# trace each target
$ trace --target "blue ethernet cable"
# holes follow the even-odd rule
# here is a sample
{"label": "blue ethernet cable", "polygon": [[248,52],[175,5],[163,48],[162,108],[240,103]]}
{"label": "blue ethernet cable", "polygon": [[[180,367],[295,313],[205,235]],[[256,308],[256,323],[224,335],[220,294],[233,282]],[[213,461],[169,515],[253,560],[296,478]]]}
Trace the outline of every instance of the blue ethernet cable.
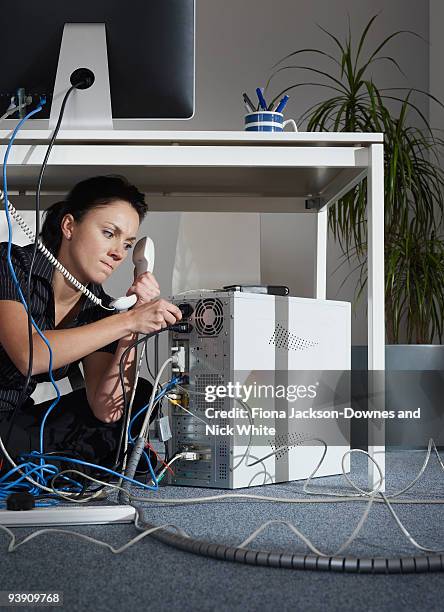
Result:
{"label": "blue ethernet cable", "polygon": [[[177,382],[180,382],[182,377],[176,377],[168,382],[162,391],[155,397],[154,404],[164,397],[169,390],[174,387]],[[128,440],[129,444],[134,444],[135,441],[131,434],[131,430],[133,425],[135,421],[143,412],[147,410],[149,404],[147,404],[141,408],[131,420],[128,429]],[[143,449],[142,453],[148,464],[151,469],[149,457],[146,451]]]}
{"label": "blue ethernet cable", "polygon": [[[7,205],[8,199],[7,176],[7,163],[11,149],[18,132],[26,121],[31,117],[42,110],[41,103],[36,109],[28,114],[19,122],[14,130],[7,147],[3,163],[3,182],[5,198],[5,210],[8,226],[8,240],[7,259],[10,272],[21,301],[26,311],[28,312],[28,306],[21,290],[11,259],[12,231],[11,221]],[[60,392],[54,380],[52,370],[52,351],[49,343],[44,335],[32,317],[31,322],[39,335],[48,347],[49,353],[49,374],[50,380],[56,392],[57,396],[45,414],[40,427],[40,453],[35,452],[31,455],[40,458],[40,467],[30,462],[21,465],[20,468],[32,469],[29,473],[37,472],[36,476],[43,484],[47,484],[43,474],[44,471],[53,471],[47,468],[52,464],[43,464],[46,457],[43,452],[43,442],[44,426],[49,415],[60,399]],[[157,481],[150,462],[148,454],[144,453],[148,464],[155,487],[147,487],[155,491],[157,487]],[[8,472],[7,477],[19,469],[18,467]],[[25,477],[23,476],[15,482],[20,483]],[[95,466],[96,468],[107,470],[101,466]],[[90,464],[83,462],[84,465],[94,466],[94,464]],[[6,488],[12,487],[14,483],[10,483]],[[79,462],[79,460],[72,460],[72,462]],[[158,399],[164,396],[163,392]],[[136,481],[132,481],[137,484],[141,484]],[[22,455],[23,457],[30,456],[30,455]],[[125,477],[126,480],[133,480]],[[51,458],[56,458],[53,454]],[[31,490],[34,492],[35,487]],[[112,472],[119,476],[116,472]],[[3,478],[0,482],[2,484]]]}
{"label": "blue ethernet cable", "polygon": [[[149,404],[148,404],[141,408],[138,412],[133,418],[130,422],[128,429],[128,440],[129,444],[134,444],[134,439],[131,434],[131,429],[134,422],[137,418],[140,415],[148,408]],[[155,399],[155,403],[161,399],[167,392],[171,387],[165,388],[162,392],[157,395]],[[143,449],[142,453],[147,462],[148,466],[151,467],[151,465],[148,453]]]}
{"label": "blue ethernet cable", "polygon": [[[47,417],[52,409],[54,405],[51,405],[46,412],[42,420],[40,428],[40,453],[37,455],[43,458],[44,454],[42,449],[43,445],[43,435]],[[175,377],[168,382],[165,387],[155,398],[155,402],[159,401],[175,384],[181,380],[181,377]],[[131,429],[134,421],[149,407],[149,402],[139,410],[136,414],[131,420],[128,430],[128,436],[130,443],[134,443],[134,440],[131,435]],[[148,454],[144,450],[143,453],[149,467],[151,474],[154,478],[153,477],[153,482],[155,482],[155,478],[154,474]],[[52,454],[51,457],[55,457]],[[23,457],[26,455],[22,455]]]}
{"label": "blue ethernet cable", "polygon": [[[143,412],[147,410],[149,404],[147,404],[141,408],[134,416],[130,421],[130,423],[128,429],[128,436],[129,442],[134,443],[134,439],[131,434],[131,430],[133,425],[136,420]],[[169,389],[165,389],[158,394],[155,398],[154,403],[158,402],[165,394]]]}
{"label": "blue ethernet cable", "polygon": [[[27,463],[24,467],[28,468],[26,472],[20,476],[17,480],[9,481],[8,480],[13,474],[23,467],[23,466],[19,466],[10,470],[0,478],[0,504],[3,508],[6,504],[6,499],[11,492],[17,492],[17,490],[24,490],[37,497],[41,492],[39,488],[31,485],[28,481],[24,481],[26,477],[42,471],[42,466],[35,466],[31,463]],[[57,499],[50,499],[45,502],[37,502],[35,507],[45,507],[57,505],[61,501]],[[57,472],[57,467],[50,465],[46,465],[43,469],[48,472],[52,472],[54,476]],[[79,484],[79,490],[81,490],[81,486]]]}
{"label": "blue ethernet cable", "polygon": [[[7,259],[10,272],[21,301],[27,313],[28,307],[17,278],[11,259],[12,231],[11,221],[7,205],[8,199],[7,172],[7,164],[11,149],[18,132],[26,121],[31,117],[42,110],[42,105],[46,102],[42,100],[39,106],[28,114],[18,123],[13,132],[7,147],[3,162],[3,187],[5,198],[5,210],[8,226],[8,240]],[[10,489],[16,484],[20,484],[25,477],[36,472],[35,476],[37,481],[44,485],[47,485],[47,478],[44,477],[44,472],[57,473],[57,469],[50,464],[45,464],[43,459],[40,459],[40,466],[36,466],[31,462],[27,462],[8,472],[7,477],[20,469],[25,472],[26,476],[23,476],[16,481],[6,485],[1,485],[3,489]],[[56,392],[56,398],[47,411],[41,425],[40,432],[40,454],[43,455],[43,432],[45,423],[50,413],[60,400],[60,393],[53,377],[52,365],[53,361],[52,351],[49,343],[44,335],[32,317],[31,318],[32,324],[40,336],[47,346],[49,351],[49,374],[50,380]],[[38,494],[39,489],[28,485],[32,494]],[[75,483],[81,491],[82,486],[71,479],[63,478]]]}
{"label": "blue ethernet cable", "polygon": [[[42,110],[42,105],[46,102],[42,100],[38,107],[26,115],[17,125],[13,131],[6,150],[3,162],[3,188],[5,199],[5,211],[8,227],[8,237],[7,260],[12,279],[16,288],[21,301],[27,313],[28,311],[28,305],[24,297],[13,266],[11,258],[12,234],[12,227],[11,220],[7,204],[8,200],[7,165],[11,149],[18,133],[22,126],[28,119]],[[49,343],[44,335],[32,317],[31,322],[39,335],[48,347],[49,353],[49,374],[50,380],[56,392],[57,396],[52,405],[53,408],[60,399],[60,392],[54,380],[52,370],[52,351]],[[44,481],[43,474],[43,463],[41,466],[41,474],[37,474],[37,478]],[[23,464],[21,468],[29,469],[32,465],[28,464]]]}
{"label": "blue ethernet cable", "polygon": [[[155,402],[159,401],[170,389],[174,387],[176,383],[180,381],[182,377],[175,377],[169,381],[161,392],[155,397]],[[131,420],[128,430],[128,435],[130,443],[134,443],[134,440],[131,435],[130,431],[133,423],[143,412],[147,410],[149,403],[148,403],[139,410]],[[42,451],[38,453],[34,451],[30,454],[25,454],[21,457],[28,457],[33,456],[47,459],[48,458],[59,459],[61,458],[55,455],[46,456]],[[118,476],[117,472],[111,471],[104,467],[79,460],[72,459],[73,462],[88,466],[92,466],[101,469]],[[157,481],[147,452],[143,451],[144,456],[148,465],[153,482],[157,485]],[[40,437],[41,445],[42,447],[43,432],[47,417],[52,408],[50,405],[42,420],[40,431]],[[126,480],[139,484],[139,482],[125,477]],[[67,461],[71,461],[70,459],[66,458]],[[155,488],[151,490],[158,490]]]}
{"label": "blue ethernet cable", "polygon": [[[42,463],[48,459],[61,460],[98,469],[115,476],[122,477],[127,481],[149,490],[158,490],[158,482],[151,464],[148,454],[144,452],[154,486],[146,485],[135,480],[122,475],[103,466],[80,460],[52,454],[48,455],[33,450],[31,453],[22,454],[20,458],[24,460],[28,458],[28,462],[24,465],[32,469],[27,473],[42,472],[41,478],[44,484],[47,484],[47,479],[57,474],[58,470],[52,463]],[[6,486],[2,486],[8,477],[13,473],[19,469],[15,468],[0,479],[0,502],[1,500],[1,489],[8,489],[24,480],[24,476]],[[156,396],[156,401],[162,398],[182,377],[176,377],[170,381],[162,391]],[[43,465],[37,466],[31,460],[38,457]],[[136,414],[135,418],[148,408],[148,403]],[[81,485],[75,481],[69,478],[64,479],[69,480],[81,490]],[[45,481],[43,477],[43,471],[50,473]],[[30,491],[34,494],[38,494],[38,489]],[[48,416],[49,408],[45,416]]]}
{"label": "blue ethernet cable", "polygon": [[[164,388],[156,397],[154,401],[156,402],[160,400],[164,395],[180,381],[182,377],[176,377],[169,381]],[[134,444],[134,439],[131,435],[131,431],[133,424],[138,417],[148,408],[149,404],[147,404],[138,411],[131,420],[128,429],[128,437],[130,442]]]}
{"label": "blue ethernet cable", "polygon": [[32,451],[31,453],[26,453],[22,454],[22,458],[38,457],[42,459],[53,459],[85,466],[101,470],[120,479],[123,479],[133,484],[135,484],[147,490],[158,490],[157,479],[152,468],[150,461],[148,460],[151,476],[155,484],[154,486],[146,485],[142,483],[117,472],[104,466],[102,466],[85,461],[58,455],[52,455],[41,454],[36,451]]}
{"label": "blue ethernet cable", "polygon": [[[149,404],[147,404],[141,408],[131,420],[128,429],[128,440],[129,444],[134,444],[134,439],[131,434],[131,431],[134,421],[148,408]],[[163,390],[157,395],[155,399],[156,404],[180,379],[179,377],[169,382]],[[147,463],[152,475],[152,468],[148,453],[143,449],[142,453]]]}
{"label": "blue ethernet cable", "polygon": [[[41,103],[37,108],[26,115],[16,126],[9,141],[5,154],[3,162],[3,187],[5,198],[5,210],[8,226],[8,239],[7,260],[9,269],[21,301],[27,313],[28,307],[13,267],[11,257],[12,235],[12,227],[11,220],[7,204],[8,200],[7,171],[7,164],[11,149],[18,132],[26,121],[31,117],[42,110]],[[52,370],[52,351],[49,343],[44,335],[32,317],[31,318],[32,323],[37,332],[47,346],[49,351],[49,374],[50,380],[56,392],[57,396],[50,409],[56,405],[60,398],[60,392],[54,380]]]}

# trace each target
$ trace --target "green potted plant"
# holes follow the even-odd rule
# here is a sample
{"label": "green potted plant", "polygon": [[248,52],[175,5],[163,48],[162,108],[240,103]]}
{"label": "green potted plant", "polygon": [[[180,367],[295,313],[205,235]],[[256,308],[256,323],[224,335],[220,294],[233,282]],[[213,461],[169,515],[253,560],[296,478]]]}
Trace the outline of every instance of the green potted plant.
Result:
{"label": "green potted plant", "polygon": [[[277,75],[287,73],[310,74],[311,79],[292,83],[274,97],[274,103],[288,91],[304,86],[316,86],[332,94],[308,109],[298,122],[309,131],[384,132],[385,188],[385,294],[387,347],[386,352],[386,369],[402,371],[404,375],[395,376],[392,389],[388,383],[387,404],[402,404],[406,401],[412,402],[412,388],[417,394],[413,409],[422,404],[428,413],[427,421],[440,421],[440,402],[424,391],[424,374],[430,370],[444,370],[444,347],[432,342],[442,343],[444,311],[444,243],[442,239],[444,204],[444,173],[439,164],[439,154],[443,141],[433,131],[425,115],[415,101],[415,96],[421,95],[443,106],[440,101],[429,93],[412,88],[379,89],[370,75],[375,62],[386,61],[403,74],[399,63],[385,52],[385,47],[397,36],[419,36],[410,31],[398,31],[385,38],[370,52],[366,51],[367,36],[378,16],[374,15],[366,25],[354,46],[350,29],[343,41],[325,29],[320,28],[334,43],[336,54],[313,48],[299,49],[287,55],[276,64],[266,86],[267,93]],[[343,263],[348,262],[360,272],[354,299],[358,300],[366,286],[367,276],[365,252],[367,244],[366,221],[367,185],[364,181],[343,197],[329,212],[329,226],[343,253]],[[403,435],[398,421],[388,442],[416,445],[414,441]],[[354,347],[354,362],[365,368],[366,347]],[[314,57],[326,62],[325,68],[319,68],[298,59]],[[406,369],[419,373],[407,376]]]}

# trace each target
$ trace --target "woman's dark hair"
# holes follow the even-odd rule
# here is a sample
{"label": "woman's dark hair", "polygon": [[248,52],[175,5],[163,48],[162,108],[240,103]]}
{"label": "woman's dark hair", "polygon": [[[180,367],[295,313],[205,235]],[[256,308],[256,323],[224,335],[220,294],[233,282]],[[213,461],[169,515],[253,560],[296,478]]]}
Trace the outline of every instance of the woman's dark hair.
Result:
{"label": "woman's dark hair", "polygon": [[71,214],[78,223],[89,210],[120,200],[130,203],[138,214],[141,223],[148,209],[143,194],[123,177],[119,176],[98,176],[83,181],[74,186],[64,201],[53,204],[45,211],[40,237],[44,245],[56,256],[61,246],[62,238],[61,222],[65,214]]}

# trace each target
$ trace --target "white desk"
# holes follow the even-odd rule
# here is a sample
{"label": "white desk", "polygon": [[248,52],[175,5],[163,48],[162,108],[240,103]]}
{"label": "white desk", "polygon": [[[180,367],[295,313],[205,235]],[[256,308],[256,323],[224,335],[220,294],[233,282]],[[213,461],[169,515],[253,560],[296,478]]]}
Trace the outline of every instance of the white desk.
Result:
{"label": "white desk", "polygon": [[[150,195],[150,210],[215,211],[233,210],[233,205],[226,196],[236,196],[236,210],[262,212],[287,212],[317,214],[315,297],[326,298],[327,209],[363,178],[368,177],[368,368],[370,372],[385,370],[384,282],[384,192],[383,135],[352,133],[272,133],[165,131],[154,132],[65,130],[60,132],[51,154],[43,182],[43,207],[78,181],[98,174],[121,173]],[[33,196],[39,170],[45,154],[50,132],[45,130],[31,129],[20,132],[10,155],[8,167],[8,185],[11,202],[18,208],[34,208]],[[385,425],[378,421],[369,421],[369,454],[378,452],[377,461],[384,471]],[[306,210],[305,199],[322,197],[321,210]],[[9,132],[0,132],[0,152],[3,157]],[[368,471],[370,487],[379,477],[371,464]],[[371,377],[369,394],[382,390],[370,387],[375,384]]]}

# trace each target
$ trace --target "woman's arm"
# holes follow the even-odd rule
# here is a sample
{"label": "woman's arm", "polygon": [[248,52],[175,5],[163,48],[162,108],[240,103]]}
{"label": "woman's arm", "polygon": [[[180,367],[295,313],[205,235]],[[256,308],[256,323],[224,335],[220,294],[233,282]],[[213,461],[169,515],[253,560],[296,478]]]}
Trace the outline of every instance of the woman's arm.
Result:
{"label": "woman's arm", "polygon": [[[83,360],[85,384],[88,402],[96,418],[107,423],[111,423],[120,419],[123,413],[124,402],[119,373],[120,360],[124,351],[137,339],[137,334],[130,334],[120,340],[115,353],[97,352],[87,356]],[[135,362],[136,352],[134,348],[127,355],[123,369],[125,389],[127,397],[131,395],[135,374]]]}
{"label": "woman's arm", "polygon": [[[55,330],[44,330],[44,334],[50,344],[53,355],[53,361],[52,366],[54,370],[80,359],[86,355],[130,333],[131,331],[130,312],[113,315],[96,322],[74,328]],[[29,351],[27,320],[27,314],[21,303],[10,301],[0,301],[0,342],[17,368],[22,374],[26,374],[28,369]],[[49,352],[47,346],[37,332],[33,328],[33,375],[48,372],[49,360]]]}
{"label": "woman's arm", "polygon": [[[98,349],[114,341],[134,333],[151,333],[169,325],[173,313],[173,322],[181,317],[180,309],[164,300],[157,300],[130,311],[113,315],[96,322],[75,328],[56,330],[45,330],[44,334],[51,346],[53,357],[52,369],[57,369],[82,358],[94,352]],[[22,374],[26,374],[28,369],[29,349],[26,311],[20,303],[6,300],[0,300],[0,342],[17,368]],[[33,336],[33,365],[32,374],[39,374],[48,371],[49,361],[49,352],[45,343],[34,329]]]}
{"label": "woman's arm", "polygon": [[[89,405],[97,418],[108,423],[117,421],[121,418],[124,408],[124,397],[120,383],[119,370],[120,360],[124,352],[137,338],[137,334],[133,333],[121,338],[116,351],[114,355],[98,352],[89,355],[83,360],[86,390]],[[159,285],[153,274],[148,271],[138,276],[135,275],[134,281],[127,294],[136,294],[138,299],[132,311],[134,316],[138,316],[138,311],[155,310],[156,314],[157,330],[181,318],[181,313],[177,307],[165,301],[157,299],[160,292]],[[124,366],[124,380],[126,396],[130,396],[134,383],[136,350],[134,349],[127,354]]]}
{"label": "woman's arm", "polygon": [[[120,383],[119,372],[119,366],[121,357],[129,345],[133,343],[138,335],[133,333],[120,339],[117,349],[113,356],[99,351],[83,359],[86,388],[89,405],[98,419],[108,423],[117,421],[121,418],[124,408],[124,399]],[[128,291],[127,295],[133,293],[137,295],[138,299],[133,311],[133,316],[138,316],[138,312],[142,313],[153,309],[156,314],[157,330],[174,323],[182,317],[180,310],[174,305],[164,300],[158,300],[159,286],[152,273],[146,272],[134,278],[133,284]],[[136,351],[134,349],[128,353],[124,366],[124,379],[126,395],[130,396],[134,384]]]}

